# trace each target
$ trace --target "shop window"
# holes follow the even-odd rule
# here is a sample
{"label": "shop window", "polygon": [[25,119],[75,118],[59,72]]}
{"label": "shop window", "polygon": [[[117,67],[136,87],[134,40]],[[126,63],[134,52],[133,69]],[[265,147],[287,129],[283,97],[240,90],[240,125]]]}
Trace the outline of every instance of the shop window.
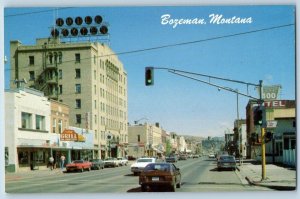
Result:
{"label": "shop window", "polygon": [[22,119],[22,128],[27,129],[32,129],[32,114],[24,112],[23,111],[21,115]]}
{"label": "shop window", "polygon": [[45,116],[37,115],[36,116],[36,129],[39,130],[45,130]]}
{"label": "shop window", "polygon": [[29,162],[28,156],[28,152],[26,151],[19,151],[18,154],[18,160],[19,164],[28,164]]}

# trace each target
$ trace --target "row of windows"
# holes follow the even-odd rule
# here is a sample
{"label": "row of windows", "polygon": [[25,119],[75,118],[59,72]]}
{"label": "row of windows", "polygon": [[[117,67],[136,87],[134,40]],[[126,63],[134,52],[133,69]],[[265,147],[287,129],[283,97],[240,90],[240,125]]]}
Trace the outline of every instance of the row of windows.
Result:
{"label": "row of windows", "polygon": [[[100,119],[101,125],[105,126],[105,125],[110,128],[116,129],[120,129],[122,130],[126,129],[126,123],[124,126],[124,123],[120,122],[107,118],[101,116]],[[86,119],[81,117],[83,116],[80,114],[76,114],[76,124],[82,124],[82,119],[84,119],[84,120]],[[94,123],[97,124],[98,119],[96,114],[95,116],[94,114]]]}
{"label": "row of windows", "polygon": [[[26,129],[47,130],[45,128],[45,116],[39,115],[34,115],[30,113],[24,112],[22,112],[21,115],[21,128]],[[34,123],[33,119],[35,119],[35,125],[34,125],[33,121]]]}

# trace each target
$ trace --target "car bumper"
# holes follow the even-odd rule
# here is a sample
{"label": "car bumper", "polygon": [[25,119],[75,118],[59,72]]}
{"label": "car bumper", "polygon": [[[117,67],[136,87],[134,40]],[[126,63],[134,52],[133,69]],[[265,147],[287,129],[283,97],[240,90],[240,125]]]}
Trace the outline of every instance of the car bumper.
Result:
{"label": "car bumper", "polygon": [[135,173],[139,173],[143,171],[144,169],[145,168],[137,167],[131,167],[131,172]]}

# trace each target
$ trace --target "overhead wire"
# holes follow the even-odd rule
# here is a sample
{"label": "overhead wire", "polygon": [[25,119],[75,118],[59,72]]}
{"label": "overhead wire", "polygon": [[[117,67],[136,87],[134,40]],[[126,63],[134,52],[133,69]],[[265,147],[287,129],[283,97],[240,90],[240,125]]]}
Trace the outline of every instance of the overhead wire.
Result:
{"label": "overhead wire", "polygon": [[[96,58],[99,58],[113,56],[130,54],[143,52],[157,50],[167,48],[180,46],[194,44],[198,43],[211,41],[221,39],[233,37],[243,35],[261,32],[264,31],[272,30],[287,27],[296,25],[293,23],[290,24],[287,24],[276,26],[265,28],[249,31],[237,33],[209,38],[191,41],[164,45],[153,47],[141,49],[134,50],[121,52],[108,54],[104,55],[96,56]],[[61,64],[64,63],[73,62],[77,60],[73,59],[72,60],[68,60],[61,62]],[[80,60],[94,59],[94,57],[87,57],[85,58],[81,58]],[[22,68],[27,68],[25,67],[24,67]],[[12,70],[10,69],[9,69],[7,70]]]}

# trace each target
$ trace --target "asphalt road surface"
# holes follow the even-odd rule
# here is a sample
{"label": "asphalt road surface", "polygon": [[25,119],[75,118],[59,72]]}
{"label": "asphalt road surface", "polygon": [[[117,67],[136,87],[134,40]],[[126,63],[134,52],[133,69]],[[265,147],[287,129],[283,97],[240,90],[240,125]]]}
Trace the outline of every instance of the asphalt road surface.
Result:
{"label": "asphalt road surface", "polygon": [[[5,191],[8,193],[115,193],[142,192],[138,183],[138,176],[134,176],[130,171],[130,166],[122,166],[124,167],[110,168],[106,168],[102,170],[98,170],[86,171],[82,173],[79,172],[65,173],[58,169],[51,171],[31,171],[26,173],[6,174],[5,187]],[[175,192],[230,192],[253,191],[265,191],[270,189],[261,187],[251,186],[241,178],[238,171],[217,171],[216,166],[216,160],[204,157],[190,159],[176,162],[175,165],[180,168],[182,176],[182,186]]]}

